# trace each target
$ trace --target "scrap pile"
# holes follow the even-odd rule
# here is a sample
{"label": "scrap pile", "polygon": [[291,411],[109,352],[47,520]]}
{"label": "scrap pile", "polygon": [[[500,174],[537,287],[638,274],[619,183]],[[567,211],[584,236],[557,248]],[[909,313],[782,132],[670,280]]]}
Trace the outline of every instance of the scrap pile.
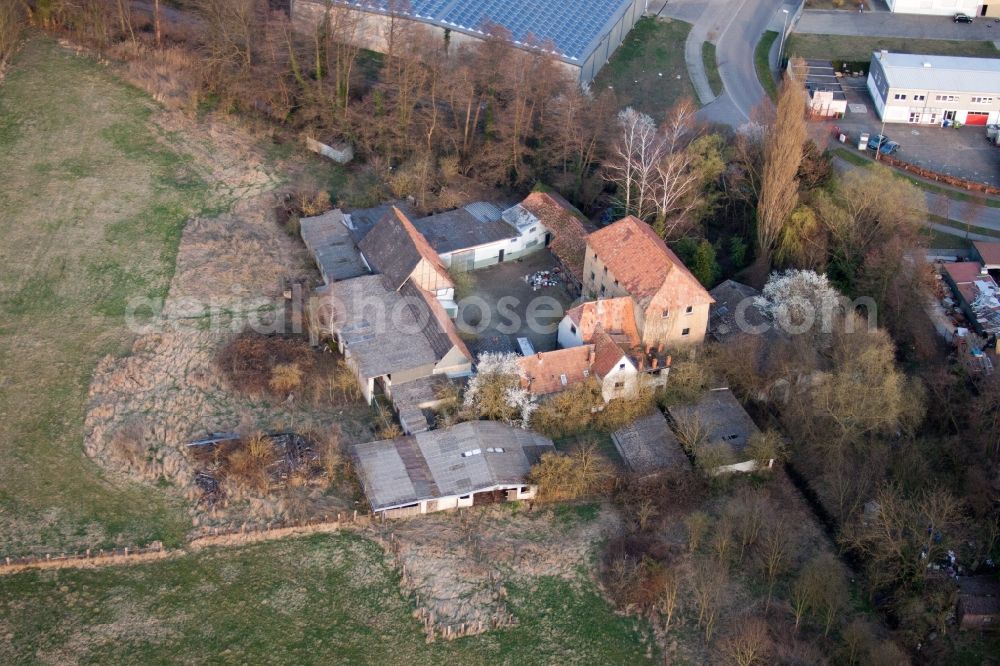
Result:
{"label": "scrap pile", "polygon": [[975,314],[978,321],[986,335],[1000,335],[1000,299],[998,299],[998,285],[991,279],[988,280],[975,280],[976,297],[971,304],[971,308]]}
{"label": "scrap pile", "polygon": [[[212,507],[226,496],[224,480],[231,478],[245,482],[248,471],[256,472],[260,487],[264,489],[287,485],[293,475],[310,480],[322,478],[324,473],[321,457],[307,438],[297,433],[289,432],[274,432],[252,436],[245,439],[234,433],[212,433],[208,436],[188,443],[188,451],[197,466],[195,483],[202,492],[201,502]],[[255,439],[268,443],[257,459],[258,464],[250,466],[237,460],[246,461],[249,442]]]}
{"label": "scrap pile", "polygon": [[538,271],[529,275],[525,276],[525,281],[532,286],[533,291],[537,291],[543,287],[557,286],[562,283],[561,269],[555,268],[552,270],[544,270]]}

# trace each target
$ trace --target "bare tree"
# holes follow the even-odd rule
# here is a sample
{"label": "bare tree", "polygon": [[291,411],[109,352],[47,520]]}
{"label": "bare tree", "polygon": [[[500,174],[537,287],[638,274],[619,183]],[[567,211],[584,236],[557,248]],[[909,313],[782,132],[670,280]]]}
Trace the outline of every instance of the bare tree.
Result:
{"label": "bare tree", "polygon": [[692,578],[692,590],[698,613],[698,624],[703,629],[706,641],[710,641],[714,632],[723,604],[729,581],[728,568],[726,564],[710,558],[706,558],[697,563]]}
{"label": "bare tree", "polygon": [[736,666],[753,666],[767,663],[772,643],[766,622],[759,618],[753,616],[741,618],[725,636],[720,643],[719,650],[729,664]]}
{"label": "bare tree", "polygon": [[609,179],[617,186],[617,198],[625,213],[644,219],[653,211],[655,199],[654,188],[659,162],[663,156],[664,144],[651,117],[628,107],[618,114],[619,136],[606,167]]}
{"label": "bare tree", "polygon": [[803,153],[803,146],[807,138],[805,120],[805,94],[801,86],[788,77],[783,86],[778,100],[776,116],[764,142],[762,177],[757,212],[758,262],[768,265],[786,221],[798,203],[798,173]]}
{"label": "bare tree", "polygon": [[778,523],[773,517],[765,526],[756,551],[756,558],[758,566],[767,588],[767,596],[765,606],[765,612],[769,609],[775,584],[779,576],[788,568],[794,547],[792,532],[790,526]]}
{"label": "bare tree", "polygon": [[657,606],[663,618],[665,628],[669,629],[672,619],[678,609],[681,584],[681,577],[675,568],[667,566],[663,569],[661,577],[661,586]]}

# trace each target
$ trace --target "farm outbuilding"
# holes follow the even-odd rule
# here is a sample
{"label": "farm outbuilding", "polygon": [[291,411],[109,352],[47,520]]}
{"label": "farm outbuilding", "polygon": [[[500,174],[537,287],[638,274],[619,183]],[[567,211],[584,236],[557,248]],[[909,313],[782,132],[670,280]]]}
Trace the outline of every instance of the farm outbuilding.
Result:
{"label": "farm outbuilding", "polygon": [[554,450],[552,441],[534,432],[491,421],[473,421],[459,424],[447,429],[433,430],[406,437],[360,444],[353,449],[358,475],[373,512],[389,518],[402,517],[495,502],[533,499],[537,489],[526,480],[531,467],[539,461],[542,454]]}
{"label": "farm outbuilding", "polygon": [[[507,33],[515,47],[551,53],[564,65],[571,76],[582,84],[588,84],[620,45],[645,11],[647,0],[453,0],[408,0],[404,2],[389,0],[332,0],[332,6],[358,13],[352,25],[353,41],[363,47],[382,52],[386,50],[386,36],[393,21],[405,20],[419,22],[440,36],[442,43],[450,47],[466,42],[484,40],[490,36],[490,26],[500,27],[499,33]],[[291,16],[300,29],[309,29],[323,19],[326,10],[325,3],[318,0],[291,0]]]}

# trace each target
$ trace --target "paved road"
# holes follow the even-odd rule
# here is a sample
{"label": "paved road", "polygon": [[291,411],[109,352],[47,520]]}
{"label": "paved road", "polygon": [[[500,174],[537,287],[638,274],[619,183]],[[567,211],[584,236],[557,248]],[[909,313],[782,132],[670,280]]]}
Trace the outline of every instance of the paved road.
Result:
{"label": "paved road", "polygon": [[861,14],[849,11],[823,10],[806,10],[802,15],[795,29],[797,33],[914,38],[925,39],[991,41],[1000,40],[1000,24],[991,19],[979,18],[972,24],[956,24],[947,16],[931,16],[896,14],[885,12],[868,12]]}
{"label": "paved road", "polygon": [[701,109],[698,116],[703,120],[727,124],[736,127],[747,122],[754,107],[766,100],[766,95],[757,78],[754,62],[754,50],[763,32],[775,25],[780,29],[784,0],[672,0],[662,7],[661,15],[692,22],[693,27],[685,47],[685,57],[692,80],[703,104],[712,99],[701,57],[702,42],[709,41],[717,44],[717,60],[725,91]]}

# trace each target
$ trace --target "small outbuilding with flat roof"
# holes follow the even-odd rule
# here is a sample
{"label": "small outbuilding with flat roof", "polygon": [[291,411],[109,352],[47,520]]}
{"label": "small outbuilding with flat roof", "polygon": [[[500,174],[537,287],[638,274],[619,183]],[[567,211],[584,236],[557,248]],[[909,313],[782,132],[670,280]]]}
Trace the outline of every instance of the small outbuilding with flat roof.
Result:
{"label": "small outbuilding with flat roof", "polygon": [[629,425],[614,432],[612,438],[615,446],[630,472],[640,476],[644,476],[665,470],[689,470],[691,464],[663,414],[658,408]]}
{"label": "small outbuilding with flat roof", "polygon": [[826,118],[838,118],[843,116],[847,109],[847,99],[840,80],[835,71],[831,61],[814,59],[791,59],[788,64],[788,71],[793,79],[804,85],[809,97],[809,112],[813,117]]}
{"label": "small outbuilding with flat roof", "polygon": [[725,447],[731,455],[732,463],[719,466],[712,471],[716,474],[731,472],[750,472],[764,467],[769,468],[773,463],[773,459],[763,465],[746,454],[751,438],[760,431],[747,412],[728,388],[717,388],[706,391],[697,402],[690,404],[674,405],[669,408],[669,415],[679,433],[698,431],[700,439],[707,445]]}

